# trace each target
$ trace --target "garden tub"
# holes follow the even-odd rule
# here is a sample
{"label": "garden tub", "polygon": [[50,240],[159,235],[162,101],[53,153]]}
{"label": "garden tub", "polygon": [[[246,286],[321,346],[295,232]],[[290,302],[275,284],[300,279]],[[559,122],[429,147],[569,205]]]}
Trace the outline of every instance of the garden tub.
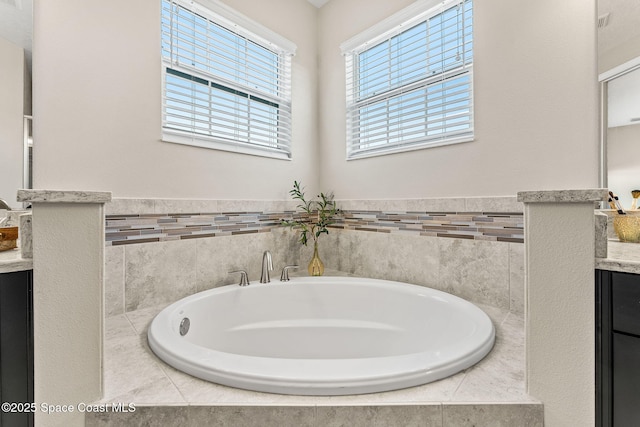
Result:
{"label": "garden tub", "polygon": [[494,343],[495,335],[493,324],[487,315],[472,303],[447,293],[426,287],[391,281],[349,277],[297,277],[288,282],[254,283],[244,287],[234,285],[219,287],[192,295],[168,306],[155,317],[148,330],[149,345],[156,355],[170,365],[191,375],[219,384],[263,392],[303,395],[341,395],[380,392],[424,384],[452,375],[475,364],[489,353]]}

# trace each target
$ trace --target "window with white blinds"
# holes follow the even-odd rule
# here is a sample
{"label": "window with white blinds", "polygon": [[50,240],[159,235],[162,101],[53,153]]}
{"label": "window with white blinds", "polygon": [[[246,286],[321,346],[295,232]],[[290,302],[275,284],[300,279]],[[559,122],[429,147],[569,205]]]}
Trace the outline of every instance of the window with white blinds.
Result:
{"label": "window with white blinds", "polygon": [[433,8],[434,0],[419,0],[412,6],[342,45],[346,61],[347,93],[347,159],[353,159],[473,140],[473,9],[471,0],[451,0],[439,3]]}
{"label": "window with white blinds", "polygon": [[[203,4],[212,5],[222,11],[222,16],[198,3],[178,0],[162,0],[163,105],[162,118],[163,140],[197,146],[278,158],[291,158],[291,57],[295,48],[287,41],[282,42],[290,46],[283,47],[242,27],[234,19],[241,15],[212,0],[204,0]],[[257,23],[250,22],[252,27],[260,27]],[[265,34],[269,30],[258,28]],[[239,18],[249,22],[247,17]]]}

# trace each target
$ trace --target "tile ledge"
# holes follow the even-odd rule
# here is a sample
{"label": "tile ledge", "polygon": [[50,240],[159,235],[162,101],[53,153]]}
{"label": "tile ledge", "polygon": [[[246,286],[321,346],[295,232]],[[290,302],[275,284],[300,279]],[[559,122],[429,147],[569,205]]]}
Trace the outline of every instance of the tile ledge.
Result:
{"label": "tile ledge", "polygon": [[607,258],[595,258],[595,269],[619,272],[624,272],[634,274],[640,274],[640,261],[621,260],[617,259]]}
{"label": "tile ledge", "polygon": [[601,188],[595,189],[567,190],[524,191],[517,193],[517,199],[519,202],[530,203],[580,203],[597,202],[607,200],[608,194],[607,189]]}
{"label": "tile ledge", "polygon": [[56,190],[34,190],[24,189],[22,190],[18,190],[17,197],[17,201],[21,202],[44,203],[105,203],[111,201],[112,196],[112,192],[82,191]]}

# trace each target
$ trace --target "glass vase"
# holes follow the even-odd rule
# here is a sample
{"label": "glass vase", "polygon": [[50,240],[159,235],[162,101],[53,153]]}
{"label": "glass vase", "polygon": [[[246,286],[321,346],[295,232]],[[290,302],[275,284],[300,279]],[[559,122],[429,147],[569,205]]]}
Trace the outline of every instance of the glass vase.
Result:
{"label": "glass vase", "polygon": [[318,245],[317,240],[314,244],[314,251],[313,256],[308,266],[309,275],[314,276],[322,276],[324,273],[324,265],[319,256],[318,251]]}

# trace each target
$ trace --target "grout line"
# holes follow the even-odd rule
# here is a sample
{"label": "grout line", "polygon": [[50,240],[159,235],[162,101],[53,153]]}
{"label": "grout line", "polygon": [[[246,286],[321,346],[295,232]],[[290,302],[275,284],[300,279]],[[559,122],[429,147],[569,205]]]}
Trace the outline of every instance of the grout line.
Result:
{"label": "grout line", "polygon": [[121,282],[122,302],[122,310],[123,314],[126,314],[126,248],[122,247],[122,257],[121,261],[122,261]]}
{"label": "grout line", "polygon": [[475,365],[471,367],[466,369],[464,375],[456,388],[447,402],[449,403],[454,402],[455,402],[454,398],[455,396],[462,386],[462,385],[466,379],[468,374],[474,369],[475,369]]}
{"label": "grout line", "polygon": [[[193,403],[189,401],[180,388],[167,373],[165,369],[164,364],[160,363],[156,360],[154,360],[154,363],[159,367],[163,374],[173,386],[184,401],[187,406],[191,406],[194,404]],[[153,353],[154,359],[158,357],[154,354]]]}
{"label": "grout line", "polygon": [[[183,400],[185,404],[190,404],[190,403],[175,382],[171,378],[167,373],[164,367],[164,363],[160,363],[158,358],[149,348],[149,352],[156,367],[160,369],[165,378],[169,381],[176,390]],[[142,331],[140,331],[135,327],[128,314],[125,312],[125,316],[128,321],[133,329],[138,340],[142,339],[142,335],[144,334],[144,327]],[[147,352],[145,347],[141,342],[140,344],[141,350]],[[132,390],[127,390],[126,393],[130,392]]]}
{"label": "grout line", "polygon": [[510,312],[515,308],[512,305],[513,298],[512,297],[512,243],[508,243],[507,250],[507,260],[508,264],[507,273],[507,284],[508,290],[507,288],[508,302],[508,311]]}
{"label": "grout line", "polygon": [[122,314],[124,314],[125,318],[129,324],[133,331],[137,339],[138,338],[139,338],[140,333],[138,332],[133,323],[129,318],[129,317],[126,312]]}

